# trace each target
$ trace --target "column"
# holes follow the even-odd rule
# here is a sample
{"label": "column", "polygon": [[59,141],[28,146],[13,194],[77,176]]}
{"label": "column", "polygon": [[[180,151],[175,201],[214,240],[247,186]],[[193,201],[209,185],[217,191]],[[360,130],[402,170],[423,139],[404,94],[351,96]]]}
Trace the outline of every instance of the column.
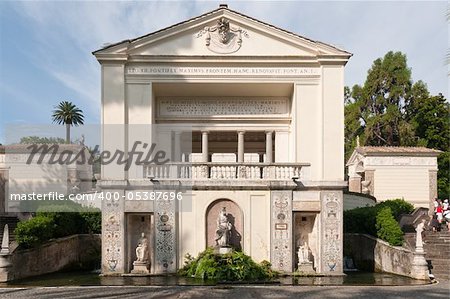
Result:
{"label": "column", "polygon": [[181,132],[179,131],[175,131],[174,134],[174,148],[173,146],[174,154],[174,162],[180,162],[181,160]]}
{"label": "column", "polygon": [[202,162],[208,162],[208,157],[209,159],[208,152],[208,131],[202,131]]}
{"label": "column", "polygon": [[238,151],[237,162],[239,163],[243,163],[244,161],[244,141],[245,131],[238,131]]}
{"label": "column", "polygon": [[273,132],[271,131],[266,131],[266,163],[272,163],[273,161],[272,155],[273,153],[273,147],[272,136]]}

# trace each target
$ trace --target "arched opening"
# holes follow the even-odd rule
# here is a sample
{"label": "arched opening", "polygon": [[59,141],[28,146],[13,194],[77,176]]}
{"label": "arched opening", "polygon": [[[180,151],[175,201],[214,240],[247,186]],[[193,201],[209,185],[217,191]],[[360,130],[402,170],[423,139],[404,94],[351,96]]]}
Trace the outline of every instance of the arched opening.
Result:
{"label": "arched opening", "polygon": [[218,199],[211,203],[208,207],[206,211],[206,241],[207,247],[217,247],[216,237],[216,233],[218,228],[218,220],[220,212],[225,208],[226,212],[226,216],[228,221],[231,225],[230,235],[229,240],[229,245],[236,250],[242,250],[243,216],[242,210],[240,208],[234,201],[227,199]]}

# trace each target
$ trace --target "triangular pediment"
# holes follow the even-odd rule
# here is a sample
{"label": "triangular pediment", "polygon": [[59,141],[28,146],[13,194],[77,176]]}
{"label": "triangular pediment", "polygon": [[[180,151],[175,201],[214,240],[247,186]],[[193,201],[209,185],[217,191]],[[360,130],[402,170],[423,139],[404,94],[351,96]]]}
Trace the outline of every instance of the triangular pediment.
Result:
{"label": "triangular pediment", "polygon": [[352,153],[352,154],[348,160],[346,164],[346,166],[354,165],[358,164],[362,159],[363,161],[364,156],[361,153],[360,154],[356,148]]}
{"label": "triangular pediment", "polygon": [[94,52],[98,59],[103,55],[116,55],[124,57],[141,56],[235,56],[300,57],[311,58],[330,56],[346,60],[352,55],[348,52],[320,42],[314,41],[265,23],[226,8],[222,7],[213,11],[200,16],[158,31],[132,40],[127,40],[107,47]]}

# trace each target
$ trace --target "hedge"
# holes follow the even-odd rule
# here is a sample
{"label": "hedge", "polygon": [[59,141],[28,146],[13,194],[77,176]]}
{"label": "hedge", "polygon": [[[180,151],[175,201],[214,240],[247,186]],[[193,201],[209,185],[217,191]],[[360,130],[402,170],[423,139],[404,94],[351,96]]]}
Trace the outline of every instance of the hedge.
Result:
{"label": "hedge", "polygon": [[18,222],[15,230],[16,240],[21,248],[30,248],[41,244],[51,239],[63,237],[75,234],[97,233],[101,233],[101,214],[99,209],[89,207],[85,207],[78,204],[74,205],[47,205],[40,207],[36,213],[36,216],[28,220]]}
{"label": "hedge", "polygon": [[[344,211],[344,233],[362,233],[371,235],[389,242],[391,245],[398,244],[398,242],[395,238],[388,240],[387,233],[380,233],[383,237],[379,237],[379,231],[384,229],[385,226],[396,231],[401,230],[398,224],[398,220],[402,214],[410,214],[414,209],[413,205],[401,199],[395,199],[393,200],[389,200],[379,203],[372,207],[365,207]],[[389,217],[386,216],[387,212],[383,212],[384,217],[381,217],[377,227],[377,216],[384,208],[389,208],[391,215],[395,222],[395,226],[390,220],[384,220]]]}
{"label": "hedge", "polygon": [[396,246],[401,246],[403,243],[403,233],[398,223],[395,219],[392,212],[391,208],[387,207],[383,207],[379,212],[376,217],[376,221],[377,237],[388,242],[390,244]]}

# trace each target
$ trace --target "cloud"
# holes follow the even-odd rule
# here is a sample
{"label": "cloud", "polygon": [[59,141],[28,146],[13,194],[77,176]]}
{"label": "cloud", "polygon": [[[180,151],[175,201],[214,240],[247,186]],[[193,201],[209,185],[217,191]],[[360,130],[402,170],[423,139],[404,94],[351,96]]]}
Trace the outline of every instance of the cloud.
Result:
{"label": "cloud", "polygon": [[[428,83],[433,92],[441,91],[447,85],[446,68],[443,64],[445,57],[445,44],[443,53],[432,53],[433,49],[441,52],[440,40],[445,33],[446,27],[441,33],[435,30],[446,22],[437,20],[436,12],[442,7],[442,18],[444,18],[446,3],[410,3],[396,2],[392,3],[324,2],[314,3],[298,2],[276,2],[244,2],[239,1],[230,3],[230,8],[308,37],[337,45],[349,50],[355,54],[349,63],[346,72],[346,84],[362,83],[373,60],[383,55],[389,50],[400,50],[406,52],[413,70],[414,79],[423,79]],[[33,33],[35,48],[33,52],[27,53],[30,60],[65,86],[79,94],[81,101],[88,106],[89,113],[99,116],[100,89],[100,67],[90,52],[99,48],[104,44],[140,36],[200,14],[217,7],[217,3],[209,2],[98,2],[19,2],[14,4],[17,14],[21,15]]]}

